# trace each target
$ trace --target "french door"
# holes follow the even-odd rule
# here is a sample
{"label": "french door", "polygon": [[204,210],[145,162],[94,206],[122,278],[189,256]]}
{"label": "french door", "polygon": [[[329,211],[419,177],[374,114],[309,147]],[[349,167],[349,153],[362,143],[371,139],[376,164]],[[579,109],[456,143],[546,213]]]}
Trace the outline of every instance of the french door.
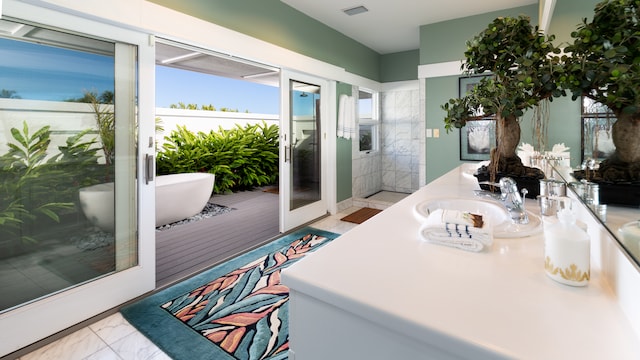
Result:
{"label": "french door", "polygon": [[0,245],[0,282],[3,290],[0,305],[0,357],[110,309],[153,289],[155,285],[155,251],[154,239],[155,213],[153,172],[154,100],[153,70],[154,52],[147,35],[121,29],[15,1],[3,3],[0,24],[0,49],[5,56],[3,62],[3,95],[0,104]]}
{"label": "french door", "polygon": [[283,70],[281,74],[280,179],[280,231],[284,232],[327,214],[327,151],[327,134],[329,114],[329,81],[319,78]]}

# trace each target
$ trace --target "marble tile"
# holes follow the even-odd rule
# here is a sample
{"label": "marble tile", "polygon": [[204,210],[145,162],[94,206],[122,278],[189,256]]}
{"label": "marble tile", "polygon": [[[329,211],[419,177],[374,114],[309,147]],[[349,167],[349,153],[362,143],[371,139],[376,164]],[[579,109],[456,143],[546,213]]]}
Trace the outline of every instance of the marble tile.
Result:
{"label": "marble tile", "polygon": [[411,133],[412,131],[412,126],[410,122],[401,122],[403,123],[398,123],[396,126],[396,134],[395,138],[397,142],[408,142],[412,137]]}
{"label": "marble tile", "polygon": [[165,352],[160,351],[152,355],[148,360],[172,360],[169,356],[164,353]]}
{"label": "marble tile", "polygon": [[108,344],[112,344],[117,341],[137,331],[133,326],[128,323],[120,313],[116,313],[89,326],[96,334]]}
{"label": "marble tile", "polygon": [[396,185],[396,172],[394,171],[383,171],[382,176],[382,185],[383,189],[387,189],[394,190]]}
{"label": "marble tile", "polygon": [[421,122],[417,121],[418,122],[412,122],[411,139],[419,139],[424,138],[424,126]]}
{"label": "marble tile", "polygon": [[112,349],[108,347],[105,348],[83,359],[84,360],[121,360],[121,359],[116,352]]}
{"label": "marble tile", "polygon": [[420,172],[418,171],[412,171],[411,176],[411,188],[412,192],[419,190],[420,186]]}
{"label": "marble tile", "polygon": [[113,350],[124,360],[148,360],[162,352],[157,346],[139,332],[135,332],[130,334],[110,345]]}
{"label": "marble tile", "polygon": [[329,216],[311,224],[311,226],[321,230],[330,231],[335,233],[342,234],[354,228],[358,224],[355,224],[339,220],[343,217],[363,207],[364,206],[356,207],[355,206],[344,210],[334,215]]}
{"label": "marble tile", "polygon": [[396,137],[396,124],[392,123],[383,123],[381,127],[381,138],[383,143],[387,143],[395,141]]}
{"label": "marble tile", "polygon": [[403,192],[409,192],[411,189],[411,172],[409,171],[397,171],[396,174],[396,181],[395,185],[396,191]]}
{"label": "marble tile", "polygon": [[37,350],[22,357],[20,360],[57,360],[61,359],[70,360],[81,360],[90,356],[107,347],[106,343],[92,331],[88,328],[83,328],[59,340],[45,346]]}
{"label": "marble tile", "polygon": [[347,209],[348,209],[353,206],[353,197],[342,201],[337,204],[337,213],[339,213],[344,211]]}
{"label": "marble tile", "polygon": [[[396,164],[395,168],[396,172],[399,172],[408,173],[412,170],[412,164],[411,159],[413,158],[409,155],[397,155],[396,158]],[[396,182],[398,181],[397,179]]]}
{"label": "marble tile", "polygon": [[385,155],[381,157],[381,171],[391,171],[395,170],[395,156],[387,155]]}
{"label": "marble tile", "polygon": [[386,118],[389,112],[394,110],[396,106],[396,97],[394,92],[383,92],[380,97],[380,101],[382,112],[382,113]]}

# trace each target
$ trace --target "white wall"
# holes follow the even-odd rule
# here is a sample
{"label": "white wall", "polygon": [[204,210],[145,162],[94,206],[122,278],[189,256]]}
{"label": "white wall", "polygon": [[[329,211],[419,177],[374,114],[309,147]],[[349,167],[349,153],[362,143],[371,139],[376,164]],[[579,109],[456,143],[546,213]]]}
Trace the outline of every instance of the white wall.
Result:
{"label": "white wall", "polygon": [[[93,110],[90,104],[79,103],[44,101],[16,99],[0,99],[0,155],[4,155],[9,149],[7,142],[15,143],[11,133],[11,128],[17,128],[22,134],[23,124],[26,120],[30,136],[44,126],[50,125],[52,131],[48,157],[55,155],[59,146],[65,145],[67,138],[83,130],[96,127],[96,122]],[[99,137],[94,133],[95,138]]]}
{"label": "white wall", "polygon": [[221,127],[224,129],[230,129],[238,125],[242,127],[248,124],[260,124],[264,121],[268,125],[279,125],[279,115],[275,114],[260,114],[246,113],[226,112],[202,110],[192,110],[161,108],[156,108],[156,117],[160,119],[164,132],[157,132],[156,141],[159,148],[164,142],[164,137],[176,129],[178,125],[184,126],[193,133],[202,132],[209,133],[211,130],[216,131]]}

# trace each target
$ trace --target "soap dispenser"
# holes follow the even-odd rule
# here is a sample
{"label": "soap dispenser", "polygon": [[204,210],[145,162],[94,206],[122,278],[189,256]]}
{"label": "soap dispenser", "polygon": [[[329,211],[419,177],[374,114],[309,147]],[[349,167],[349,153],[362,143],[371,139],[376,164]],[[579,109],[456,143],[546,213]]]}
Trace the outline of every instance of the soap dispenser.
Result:
{"label": "soap dispenser", "polygon": [[590,240],[588,235],[581,227],[576,224],[576,216],[570,205],[571,198],[563,198],[562,201],[570,204],[557,212],[558,222],[552,224],[545,228],[544,233],[544,267],[547,275],[557,282],[573,286],[583,286],[587,285],[590,277]]}

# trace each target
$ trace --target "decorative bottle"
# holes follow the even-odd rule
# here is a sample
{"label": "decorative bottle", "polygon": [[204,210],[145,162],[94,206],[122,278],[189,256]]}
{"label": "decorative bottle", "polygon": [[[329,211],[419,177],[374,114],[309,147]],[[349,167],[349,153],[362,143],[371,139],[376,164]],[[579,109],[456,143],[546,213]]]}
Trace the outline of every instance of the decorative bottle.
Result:
{"label": "decorative bottle", "polygon": [[573,286],[583,286],[587,285],[590,278],[590,240],[588,234],[580,227],[576,223],[576,217],[574,212],[569,208],[566,207],[557,212],[558,222],[545,228],[544,235],[544,257],[545,261],[544,266],[547,275],[554,280],[561,283]]}

